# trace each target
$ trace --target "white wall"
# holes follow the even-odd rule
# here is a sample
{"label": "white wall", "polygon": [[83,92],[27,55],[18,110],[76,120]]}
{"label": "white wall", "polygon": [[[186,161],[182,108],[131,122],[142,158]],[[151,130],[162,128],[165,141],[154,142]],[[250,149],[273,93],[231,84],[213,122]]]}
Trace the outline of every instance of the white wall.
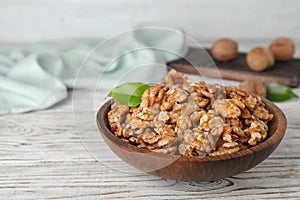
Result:
{"label": "white wall", "polygon": [[0,43],[26,43],[46,39],[51,39],[73,37],[107,37],[129,28],[140,22],[153,22],[176,25],[183,28],[189,34],[201,42],[208,42],[224,36],[228,36],[244,42],[248,42],[255,41],[259,43],[265,43],[275,37],[282,36],[288,36],[300,43],[300,0],[249,0],[245,1],[237,0],[124,0],[0,0]]}

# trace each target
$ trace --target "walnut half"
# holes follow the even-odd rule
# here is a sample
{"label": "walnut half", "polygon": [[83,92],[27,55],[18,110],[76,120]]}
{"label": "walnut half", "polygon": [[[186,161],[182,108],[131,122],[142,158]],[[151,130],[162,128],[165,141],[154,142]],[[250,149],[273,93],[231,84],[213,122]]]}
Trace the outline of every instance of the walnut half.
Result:
{"label": "walnut half", "polygon": [[266,88],[264,84],[264,83],[259,80],[255,79],[248,79],[250,80],[246,80],[241,83],[240,82],[239,88],[244,90],[250,93],[253,93],[263,97],[266,97]]}

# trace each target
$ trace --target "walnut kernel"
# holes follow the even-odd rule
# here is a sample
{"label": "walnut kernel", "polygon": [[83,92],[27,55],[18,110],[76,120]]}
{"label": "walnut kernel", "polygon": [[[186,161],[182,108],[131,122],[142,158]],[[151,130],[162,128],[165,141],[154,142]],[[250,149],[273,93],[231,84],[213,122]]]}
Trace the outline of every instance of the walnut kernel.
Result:
{"label": "walnut kernel", "polygon": [[240,88],[247,91],[247,92],[256,94],[263,97],[266,97],[266,88],[263,82],[262,82],[258,80],[252,79],[248,79],[250,80],[246,80],[241,83],[240,82],[239,88]]}
{"label": "walnut kernel", "polygon": [[112,132],[123,141],[131,144],[151,151],[188,156],[215,156],[233,153],[258,144],[264,140],[268,134],[268,128],[267,124],[273,117],[266,108],[264,104],[259,96],[253,96],[240,88],[233,86],[223,87],[219,85],[208,85],[204,82],[194,83],[189,83],[182,73],[171,70],[162,84],[158,84],[146,90],[142,96],[142,101],[140,105],[135,107],[130,107],[121,104],[116,101],[112,104],[111,109],[108,113],[108,119]]}

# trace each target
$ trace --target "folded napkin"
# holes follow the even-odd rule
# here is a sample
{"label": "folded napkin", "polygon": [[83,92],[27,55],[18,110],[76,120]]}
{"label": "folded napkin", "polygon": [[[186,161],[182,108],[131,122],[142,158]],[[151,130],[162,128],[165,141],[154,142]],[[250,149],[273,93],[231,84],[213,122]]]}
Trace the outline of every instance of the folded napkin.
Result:
{"label": "folded napkin", "polygon": [[[116,35],[105,40],[93,39],[81,39],[41,42],[24,47],[0,46],[0,114],[19,113],[48,108],[67,97],[67,88],[102,88],[109,89],[117,84],[128,80],[150,82],[156,79],[162,78],[166,73],[166,62],[177,58],[184,55],[187,51],[184,34],[178,29],[171,27],[165,28],[154,26],[149,26],[141,25],[129,31]],[[95,85],[92,80],[98,80],[99,86]]]}

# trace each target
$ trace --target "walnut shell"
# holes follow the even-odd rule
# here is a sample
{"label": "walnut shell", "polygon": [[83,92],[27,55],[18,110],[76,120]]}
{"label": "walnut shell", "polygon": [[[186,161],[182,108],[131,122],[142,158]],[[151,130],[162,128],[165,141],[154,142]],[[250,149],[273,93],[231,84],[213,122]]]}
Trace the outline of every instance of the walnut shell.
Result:
{"label": "walnut shell", "polygon": [[218,40],[213,44],[213,46],[211,52],[214,58],[215,58],[220,61],[228,61],[233,59],[237,57],[238,50],[238,46],[236,42],[234,40],[227,38],[223,38]]}
{"label": "walnut shell", "polygon": [[259,72],[259,71],[263,71],[271,67],[274,63],[275,62],[273,54],[266,48],[261,47],[257,47],[248,52],[248,53],[246,57],[247,64],[248,66],[251,70]]}
{"label": "walnut shell", "polygon": [[251,80],[242,81],[244,82],[240,83],[239,88],[244,90],[250,93],[253,93],[263,97],[266,97],[266,88],[263,82],[260,81],[255,79],[249,79]]}
{"label": "walnut shell", "polygon": [[275,60],[280,61],[287,61],[293,58],[294,53],[295,49],[295,47],[294,42],[287,38],[278,38],[274,40],[273,40],[269,47],[269,50],[273,53]]}

